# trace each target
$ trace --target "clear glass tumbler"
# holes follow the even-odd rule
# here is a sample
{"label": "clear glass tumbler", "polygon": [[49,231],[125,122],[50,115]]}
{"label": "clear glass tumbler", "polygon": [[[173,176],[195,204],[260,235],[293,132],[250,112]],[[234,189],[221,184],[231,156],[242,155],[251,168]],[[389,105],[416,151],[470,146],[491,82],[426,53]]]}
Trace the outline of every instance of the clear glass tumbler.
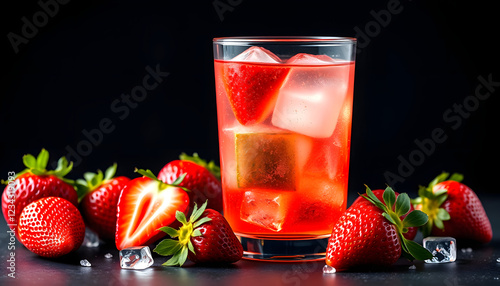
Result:
{"label": "clear glass tumbler", "polygon": [[336,220],[346,208],[355,59],[356,39],[341,37],[230,37],[213,39],[220,156],[224,210],[224,215],[244,246],[244,257],[248,259],[288,261],[324,259],[327,242]]}

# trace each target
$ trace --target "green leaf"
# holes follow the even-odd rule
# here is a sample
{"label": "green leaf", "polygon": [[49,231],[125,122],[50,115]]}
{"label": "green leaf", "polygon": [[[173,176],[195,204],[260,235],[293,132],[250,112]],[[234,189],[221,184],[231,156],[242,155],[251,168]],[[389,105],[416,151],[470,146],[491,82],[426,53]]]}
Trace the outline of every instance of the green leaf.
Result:
{"label": "green leaf", "polygon": [[194,249],[193,245],[190,240],[187,245],[188,245],[188,249],[194,254],[196,255],[196,253]]}
{"label": "green leaf", "polygon": [[200,230],[199,229],[195,229],[192,234],[191,236],[194,237],[201,236],[202,234]]}
{"label": "green leaf", "polygon": [[83,175],[84,179],[88,182],[87,183],[91,182],[96,175],[95,173],[91,172],[85,172]]}
{"label": "green leaf", "polygon": [[433,221],[435,227],[437,227],[437,228],[442,230],[444,229],[444,225],[442,220],[438,218],[435,218]]}
{"label": "green leaf", "polygon": [[438,209],[437,218],[440,219],[441,221],[445,221],[450,219],[450,215],[444,208],[440,208]]}
{"label": "green leaf", "polygon": [[173,181],[175,182],[170,183],[172,184],[170,185],[177,186],[183,181],[187,174],[188,173],[184,173],[182,174]]}
{"label": "green leaf", "polygon": [[148,169],[144,170],[145,169],[137,169],[137,167],[134,171],[146,177],[156,181],[159,181],[152,171]]}
{"label": "green leaf", "polygon": [[38,156],[36,160],[36,164],[37,168],[41,170],[45,170],[49,159],[49,154],[47,150],[46,149],[42,149]]}
{"label": "green leaf", "polygon": [[464,176],[461,174],[457,173],[453,173],[448,180],[450,180],[460,182],[464,179]]}
{"label": "green leaf", "polygon": [[395,225],[397,224],[395,220],[394,222],[394,220],[388,213],[384,212],[381,214],[390,222]]}
{"label": "green leaf", "polygon": [[193,228],[197,228],[198,227],[204,223],[205,223],[212,220],[213,219],[206,217],[204,217],[194,223]]}
{"label": "green leaf", "polygon": [[178,230],[175,229],[171,227],[165,226],[166,227],[162,227],[158,230],[160,230],[166,233],[171,237],[174,238],[178,236],[179,235]]}
{"label": "green leaf", "polygon": [[202,215],[206,208],[208,203],[208,201],[207,199],[203,205],[198,209],[196,203],[190,218],[190,222],[194,222]]}
{"label": "green leaf", "polygon": [[360,195],[371,202],[384,211],[388,210],[387,209],[387,208],[373,193],[370,188],[366,185],[366,195]]}
{"label": "green leaf", "polygon": [[30,154],[28,154],[23,156],[23,162],[26,167],[31,169],[35,169],[37,166],[37,162],[36,158],[32,155]]}
{"label": "green leaf", "polygon": [[443,172],[435,178],[429,183],[428,188],[430,191],[436,185],[441,182],[446,181],[449,175],[449,173],[445,172]]}
{"label": "green leaf", "polygon": [[398,216],[400,216],[404,215],[409,212],[410,208],[411,208],[409,196],[405,193],[402,193],[397,197],[395,205],[395,211]]}
{"label": "green leaf", "polygon": [[163,239],[165,240],[160,241],[153,251],[158,254],[164,256],[173,255],[181,249],[182,245],[181,246],[177,240],[167,239]]}
{"label": "green leaf", "polygon": [[116,173],[117,167],[117,163],[113,163],[113,165],[106,169],[104,177],[104,180],[111,180],[114,176]]}
{"label": "green leaf", "polygon": [[176,211],[176,215],[175,216],[177,220],[183,224],[187,224],[188,223],[187,221],[184,213],[179,211]]}
{"label": "green leaf", "polygon": [[433,191],[433,195],[436,197],[440,196],[447,193],[447,189],[445,188],[441,188],[443,189],[439,189],[435,191]]}
{"label": "green leaf", "polygon": [[426,249],[417,243],[413,241],[405,239],[405,243],[408,251],[415,259],[420,260],[432,259],[432,254]]}
{"label": "green leaf", "polygon": [[424,225],[428,220],[428,215],[419,210],[415,210],[411,212],[403,219],[403,226],[406,227],[415,227]]}
{"label": "green leaf", "polygon": [[390,210],[392,210],[396,199],[395,192],[389,187],[387,187],[384,192],[383,194],[383,198],[386,205]]}

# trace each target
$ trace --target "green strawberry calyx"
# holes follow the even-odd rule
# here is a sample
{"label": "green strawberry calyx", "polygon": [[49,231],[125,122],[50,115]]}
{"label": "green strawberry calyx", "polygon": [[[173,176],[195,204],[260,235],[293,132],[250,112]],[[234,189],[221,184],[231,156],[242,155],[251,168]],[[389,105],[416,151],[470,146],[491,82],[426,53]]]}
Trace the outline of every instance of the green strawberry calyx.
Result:
{"label": "green strawberry calyx", "polygon": [[190,161],[195,163],[205,168],[211,173],[220,181],[221,177],[220,167],[216,165],[214,161],[213,160],[207,163],[207,161],[199,157],[198,153],[193,153],[193,156],[190,156],[185,153],[181,153],[180,157],[179,155],[180,160]]}
{"label": "green strawberry calyx", "polygon": [[[383,211],[382,214],[385,218],[395,226],[401,242],[403,256],[411,260],[415,259],[420,260],[430,259],[433,257],[431,253],[416,242],[407,239],[402,235],[407,232],[409,227],[417,227],[426,223],[428,219],[427,215],[423,212],[419,210],[414,210],[410,212],[411,206],[409,196],[405,193],[401,193],[396,197],[395,193],[392,188],[388,186],[383,193],[383,202],[376,197],[368,186],[366,186],[366,194],[361,196],[369,201]],[[406,216],[402,221],[400,217],[406,214]]]}
{"label": "green strawberry calyx", "polygon": [[37,157],[30,154],[24,155],[22,159],[26,169],[16,174],[18,177],[25,173],[31,173],[40,176],[53,175],[57,177],[65,182],[72,185],[75,181],[65,178],[64,177],[73,169],[73,162],[68,162],[64,156],[59,159],[57,166],[55,170],[47,170],[47,166],[49,159],[49,152],[43,148],[40,152]]}
{"label": "green strawberry calyx", "polygon": [[150,170],[149,169],[143,170],[145,169],[139,169],[135,168],[134,172],[138,173],[154,181],[157,181],[159,185],[159,190],[163,190],[167,188],[168,187],[177,187],[187,192],[191,192],[188,188],[180,186],[179,184],[183,181],[187,174],[185,173],[178,177],[175,181],[170,184],[164,182],[158,179],[156,175]]}
{"label": "green strawberry calyx", "polygon": [[443,172],[435,178],[427,186],[419,186],[418,195],[420,196],[411,201],[415,208],[421,210],[428,215],[429,218],[427,223],[421,227],[422,232],[424,237],[430,236],[433,226],[435,226],[439,229],[444,229],[444,225],[443,222],[450,219],[449,213],[443,208],[441,208],[442,203],[445,202],[448,197],[447,189],[443,188],[434,190],[435,186],[440,183],[446,181],[455,181],[460,182],[464,179],[462,174],[454,173],[450,176],[448,172]]}
{"label": "green strawberry calyx", "polygon": [[104,183],[114,178],[117,168],[117,163],[115,163],[107,169],[104,173],[100,170],[97,170],[97,173],[89,172],[85,172],[83,175],[84,179],[77,179],[74,185],[77,191],[79,201],[84,197],[99,187]]}
{"label": "green strawberry calyx", "polygon": [[183,212],[177,211],[176,214],[176,219],[183,224],[178,230],[167,226],[159,228],[166,233],[172,238],[177,238],[177,240],[171,239],[164,239],[157,245],[153,251],[163,256],[173,255],[170,259],[166,261],[163,265],[168,266],[182,266],[186,261],[189,251],[196,255],[191,239],[193,237],[201,236],[203,234],[196,228],[212,219],[205,217],[200,218],[206,208],[208,201],[206,201],[199,209],[195,203],[193,210],[188,222]]}

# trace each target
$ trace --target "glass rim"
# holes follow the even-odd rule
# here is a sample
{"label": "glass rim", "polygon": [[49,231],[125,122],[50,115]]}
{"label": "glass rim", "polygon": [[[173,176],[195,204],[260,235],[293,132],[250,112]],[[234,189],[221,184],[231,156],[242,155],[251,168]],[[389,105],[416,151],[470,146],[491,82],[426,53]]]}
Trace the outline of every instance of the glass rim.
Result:
{"label": "glass rim", "polygon": [[213,38],[213,43],[240,45],[261,43],[270,44],[337,44],[351,44],[356,43],[357,39],[352,37],[345,37],[323,36],[239,36],[235,37],[219,37]]}

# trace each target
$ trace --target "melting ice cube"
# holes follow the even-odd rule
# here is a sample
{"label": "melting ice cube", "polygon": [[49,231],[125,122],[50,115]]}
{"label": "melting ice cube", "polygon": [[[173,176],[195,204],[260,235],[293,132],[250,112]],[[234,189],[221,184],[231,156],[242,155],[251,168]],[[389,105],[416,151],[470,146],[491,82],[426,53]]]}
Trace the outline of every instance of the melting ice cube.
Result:
{"label": "melting ice cube", "polygon": [[240,218],[244,221],[276,232],[280,231],[284,222],[288,205],[287,193],[278,193],[274,191],[258,190],[254,190],[252,191],[246,191],[241,205],[240,214]]}
{"label": "melting ice cube", "polygon": [[423,247],[430,251],[434,257],[430,259],[425,260],[426,263],[439,263],[454,262],[456,259],[456,252],[457,248],[455,239],[451,237],[427,237],[423,239]]}
{"label": "melting ice cube", "polygon": [[91,267],[91,263],[86,259],[82,259],[84,260],[80,260],[80,265],[84,267]]}
{"label": "melting ice cube", "polygon": [[154,262],[152,257],[151,252],[148,246],[138,246],[136,247],[132,247],[124,249],[120,251],[120,264],[121,268],[128,269],[144,269],[150,267]]}
{"label": "melting ice cube", "polygon": [[236,133],[235,136],[237,171],[237,179],[238,187],[243,188],[257,188],[287,190],[296,190],[296,185],[297,173],[301,170],[308,157],[312,147],[311,139],[299,134],[277,132],[275,133]]}
{"label": "melting ice cube", "polygon": [[249,48],[243,52],[232,59],[232,61],[258,62],[259,63],[280,63],[281,59],[273,53],[270,51],[261,47],[257,47],[255,46]]}
{"label": "melting ice cube", "polygon": [[336,269],[335,268],[328,265],[325,265],[323,268],[323,273],[326,274],[332,274],[336,273]]}
{"label": "melting ice cube", "polygon": [[107,253],[103,256],[108,259],[109,259],[113,257],[114,256],[110,253]]}
{"label": "melting ice cube", "polygon": [[303,54],[299,54],[287,61],[287,64],[298,64],[290,69],[290,73],[280,89],[272,118],[273,125],[309,136],[317,138],[326,138],[331,136],[335,128],[346,97],[348,87],[350,68],[350,64],[344,64],[330,65],[336,62],[327,56],[318,56]]}

